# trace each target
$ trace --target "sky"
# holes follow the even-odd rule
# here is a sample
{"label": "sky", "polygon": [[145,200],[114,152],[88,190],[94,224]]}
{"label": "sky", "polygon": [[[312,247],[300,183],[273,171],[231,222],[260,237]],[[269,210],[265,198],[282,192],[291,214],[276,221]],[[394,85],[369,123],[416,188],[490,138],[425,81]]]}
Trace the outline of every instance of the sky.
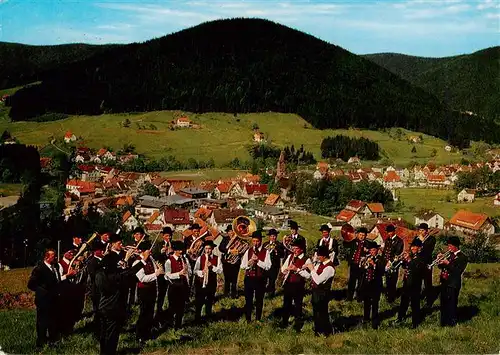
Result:
{"label": "sky", "polygon": [[430,57],[440,57],[468,53],[500,44],[500,0],[381,0],[377,1],[363,0],[324,1],[318,0],[259,0],[195,0],[191,1],[171,0],[150,0],[145,2],[126,0],[115,1],[105,0],[0,0],[0,41],[39,45],[73,43],[91,43],[95,44],[140,42],[165,35],[215,19],[239,17],[265,18],[305,32],[358,54],[393,52]]}

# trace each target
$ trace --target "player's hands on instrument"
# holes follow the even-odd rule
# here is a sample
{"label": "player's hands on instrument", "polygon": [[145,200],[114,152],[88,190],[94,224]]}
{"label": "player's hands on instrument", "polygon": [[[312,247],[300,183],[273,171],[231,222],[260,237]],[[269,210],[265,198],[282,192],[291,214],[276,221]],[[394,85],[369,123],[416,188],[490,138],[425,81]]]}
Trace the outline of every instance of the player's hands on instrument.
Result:
{"label": "player's hands on instrument", "polygon": [[251,260],[255,262],[258,261],[258,256],[254,254],[251,259]]}
{"label": "player's hands on instrument", "polygon": [[444,259],[440,261],[439,264],[444,265],[448,265],[450,263],[449,260],[445,259]]}
{"label": "player's hands on instrument", "polygon": [[165,274],[165,272],[163,268],[159,268],[155,271],[155,275],[158,276]]}
{"label": "player's hands on instrument", "polygon": [[151,252],[150,250],[145,250],[147,251],[144,251],[140,254],[142,259],[145,260],[150,256]]}
{"label": "player's hands on instrument", "polygon": [[75,269],[71,268],[69,268],[67,273],[66,275],[67,277],[75,275],[78,272]]}
{"label": "player's hands on instrument", "polygon": [[292,264],[293,265],[289,265],[287,269],[287,270],[292,271],[297,271],[298,269],[298,267]]}
{"label": "player's hands on instrument", "polygon": [[181,276],[188,276],[188,270],[185,268],[181,270],[180,273]]}
{"label": "player's hands on instrument", "polygon": [[313,271],[314,267],[315,266],[311,263],[303,265],[308,269],[308,270]]}
{"label": "player's hands on instrument", "polygon": [[372,266],[376,265],[375,264],[374,260],[370,258],[369,260],[368,258],[368,263]]}

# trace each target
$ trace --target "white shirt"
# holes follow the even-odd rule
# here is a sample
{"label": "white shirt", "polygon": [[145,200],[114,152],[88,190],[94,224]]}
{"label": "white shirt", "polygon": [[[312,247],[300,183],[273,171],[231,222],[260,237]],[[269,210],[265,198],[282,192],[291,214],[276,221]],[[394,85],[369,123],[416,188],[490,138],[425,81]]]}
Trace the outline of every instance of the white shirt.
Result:
{"label": "white shirt", "polygon": [[[266,249],[266,254],[265,259],[264,261],[258,260],[257,262],[257,266],[258,266],[265,270],[269,270],[270,269],[272,265],[270,255],[270,254]],[[249,265],[249,254],[250,250],[251,249],[247,250],[243,256],[240,268],[244,270],[247,270],[251,268]],[[262,246],[261,245],[258,249],[258,254],[262,250]]]}
{"label": "white shirt", "polygon": [[[318,276],[317,271],[318,269],[321,264],[317,264],[311,273],[311,276],[314,282],[318,285],[324,283],[331,278],[333,278],[335,274],[335,269],[331,266],[327,266]],[[322,263],[325,265],[331,260],[327,259]]]}
{"label": "white shirt", "polygon": [[[330,251],[333,247],[333,239],[330,235],[327,239],[323,238],[322,237],[319,243],[319,246],[323,246],[326,242],[326,245]],[[335,256],[335,251],[332,251],[329,255],[330,260],[334,260]],[[317,256],[317,254],[316,251],[313,257],[313,261],[316,262],[318,261]]]}
{"label": "white shirt", "polygon": [[[203,255],[199,257],[197,259],[194,268],[194,272],[197,276],[202,277],[204,277],[203,272],[203,271],[201,268],[201,260],[202,256],[206,254],[203,254]],[[217,274],[221,274],[223,270],[222,266],[221,259],[220,257],[216,258],[218,259],[217,265],[214,265],[212,269],[212,271],[216,273]]]}
{"label": "white shirt", "polygon": [[[170,258],[168,258],[165,263],[165,279],[167,280],[180,279],[180,272],[172,273],[171,263]],[[176,260],[180,258],[182,258],[184,264],[187,268],[188,272],[187,278],[190,279],[189,278],[192,273],[190,265],[186,258],[184,256],[178,257],[175,254],[171,256]]]}
{"label": "white shirt", "polygon": [[[156,274],[157,268],[156,264],[150,255],[151,260],[153,261],[154,273],[147,275],[145,273],[144,268],[141,268],[136,274],[136,276],[139,281],[139,282],[146,283],[152,282],[156,280],[157,279],[157,275]],[[132,266],[134,266],[140,262],[141,262],[145,265],[146,265],[146,261],[141,259],[142,260],[137,260],[133,262]]]}
{"label": "white shirt", "polygon": [[[285,260],[282,266],[281,271],[282,273],[286,274],[288,273],[287,269],[290,264],[292,259],[294,255],[290,254]],[[306,279],[310,279],[310,274],[308,269],[298,270],[297,272],[299,275]],[[297,258],[302,260],[305,256],[302,252]],[[305,263],[304,265],[312,263],[311,259],[309,258],[308,258]]]}
{"label": "white shirt", "polygon": [[[57,265],[59,273],[60,280],[58,281],[62,281],[66,280],[67,276],[62,274],[64,271],[62,266],[58,263],[57,264]],[[50,270],[50,271],[54,273],[54,268],[57,266],[55,265],[48,264],[44,259],[44,263]]]}

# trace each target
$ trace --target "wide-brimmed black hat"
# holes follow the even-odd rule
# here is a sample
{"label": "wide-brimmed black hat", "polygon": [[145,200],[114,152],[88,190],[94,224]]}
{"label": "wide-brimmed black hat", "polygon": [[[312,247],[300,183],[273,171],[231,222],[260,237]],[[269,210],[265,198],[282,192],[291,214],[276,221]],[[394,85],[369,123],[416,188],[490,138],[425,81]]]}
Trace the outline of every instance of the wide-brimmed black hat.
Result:
{"label": "wide-brimmed black hat", "polygon": [[262,239],[263,238],[262,233],[262,231],[261,230],[257,230],[253,232],[251,237],[254,238]]}
{"label": "wide-brimmed black hat", "polygon": [[211,240],[205,240],[203,244],[203,247],[208,246],[212,247],[213,248],[217,247],[216,246],[215,243]]}
{"label": "wide-brimmed black hat", "polygon": [[137,248],[138,249],[142,251],[148,250],[150,249],[152,245],[150,241],[145,240],[141,242]]}
{"label": "wide-brimmed black hat", "polygon": [[419,238],[414,238],[411,244],[411,246],[413,246],[422,247],[423,243],[422,242]]}
{"label": "wide-brimmed black hat", "polygon": [[168,227],[164,227],[162,230],[162,234],[167,234],[171,235],[173,234],[173,230],[170,227],[166,226]]}
{"label": "wide-brimmed black hat", "polygon": [[172,248],[174,251],[177,250],[184,250],[185,248],[185,246],[183,242],[181,241],[175,240],[177,241],[172,241]]}
{"label": "wide-brimmed black hat", "polygon": [[329,231],[330,233],[331,229],[328,225],[324,224],[320,227],[319,231]]}
{"label": "wide-brimmed black hat", "polygon": [[418,227],[418,229],[422,229],[427,231],[429,228],[427,223],[420,223]]}
{"label": "wide-brimmed black hat", "polygon": [[279,232],[276,229],[272,228],[269,230],[268,231],[267,235],[269,236],[271,235],[278,236]]}
{"label": "wide-brimmed black hat", "polygon": [[374,241],[369,240],[365,242],[365,247],[369,249],[375,248],[378,249],[379,247],[378,243],[377,243]]}
{"label": "wide-brimmed black hat", "polygon": [[395,232],[396,229],[394,225],[390,224],[391,225],[386,226],[385,231],[388,232]]}
{"label": "wide-brimmed black hat", "polygon": [[459,246],[460,248],[460,240],[458,236],[450,236],[447,240],[447,244],[449,244],[454,246],[458,248]]}
{"label": "wide-brimmed black hat", "polygon": [[291,244],[292,247],[298,247],[302,249],[303,251],[307,248],[306,247],[305,239],[299,238],[297,238],[293,240]]}
{"label": "wide-brimmed black hat", "polygon": [[195,223],[193,224],[188,228],[191,230],[200,230],[201,228],[199,224]]}
{"label": "wide-brimmed black hat", "polygon": [[368,231],[366,227],[359,227],[356,232],[359,233],[369,234],[368,233]]}
{"label": "wide-brimmed black hat", "polygon": [[109,241],[110,243],[114,243],[122,240],[122,238],[119,234],[113,233],[109,233]]}
{"label": "wide-brimmed black hat", "polygon": [[133,230],[132,234],[138,233],[145,234],[145,232],[143,228],[141,227],[137,227]]}
{"label": "wide-brimmed black hat", "polygon": [[330,254],[328,247],[324,245],[317,247],[316,254],[319,256],[328,257]]}
{"label": "wide-brimmed black hat", "polygon": [[292,220],[289,220],[289,227],[292,229],[298,230],[299,228],[299,226],[297,222]]}

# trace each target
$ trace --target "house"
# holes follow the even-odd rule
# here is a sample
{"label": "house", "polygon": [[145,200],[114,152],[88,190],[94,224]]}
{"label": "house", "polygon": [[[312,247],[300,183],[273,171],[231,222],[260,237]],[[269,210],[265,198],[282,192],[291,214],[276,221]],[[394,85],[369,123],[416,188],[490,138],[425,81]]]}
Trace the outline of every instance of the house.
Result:
{"label": "house", "polygon": [[94,182],[84,181],[76,179],[72,179],[67,181],[66,186],[66,190],[79,198],[83,195],[89,195],[94,194],[96,189],[96,185]]}
{"label": "house", "polygon": [[386,171],[386,172],[383,179],[383,186],[388,189],[402,188],[404,185],[402,181],[401,182],[401,178],[395,171],[389,170],[391,171]]}
{"label": "house", "polygon": [[370,210],[372,218],[373,217],[382,217],[383,213],[385,212],[384,207],[382,203],[368,203],[366,207]]}
{"label": "house", "polygon": [[260,197],[267,196],[268,192],[268,185],[266,184],[245,184],[243,191],[242,196],[247,198],[254,199]]}
{"label": "house", "polygon": [[137,159],[140,157],[136,154],[127,154],[119,157],[119,159],[120,163],[124,164],[129,162],[135,159]]}
{"label": "house", "polygon": [[209,198],[209,192],[205,190],[200,189],[193,187],[187,187],[179,190],[177,194],[184,197],[192,199],[200,199]]}
{"label": "house", "polygon": [[212,216],[209,218],[208,223],[213,226],[218,228],[218,230],[224,230],[228,225],[232,225],[234,219],[238,217],[247,215],[246,210],[242,209],[218,209],[213,211]]}
{"label": "house", "polygon": [[161,212],[162,211],[156,211],[146,220],[145,224],[157,224],[162,225],[164,224],[163,215]]}
{"label": "house", "polygon": [[329,168],[330,168],[328,163],[326,162],[318,162],[317,167],[316,165],[316,170],[313,175],[313,178],[317,180],[325,179],[328,175]]}
{"label": "house", "polygon": [[136,214],[140,221],[144,222],[148,220],[155,212],[158,212],[166,206],[166,202],[161,199],[151,196],[146,195],[139,198],[139,202],[135,208]]}
{"label": "house", "polygon": [[77,138],[76,137],[71,131],[67,131],[65,134],[64,138],[64,142],[66,143],[70,143],[71,142],[76,141]]}
{"label": "house", "polygon": [[283,221],[287,221],[289,217],[289,214],[281,209],[276,207],[270,206],[261,206],[263,207],[256,208],[255,211],[255,216],[264,220],[270,221],[273,223],[282,223]]}
{"label": "house", "polygon": [[103,160],[106,161],[116,161],[116,154],[113,152],[107,151],[102,157]]}
{"label": "house", "polygon": [[257,131],[258,132],[254,132],[253,138],[254,142],[259,142],[257,143],[263,142],[265,141],[265,137],[263,132]]}
{"label": "house", "polygon": [[200,207],[194,214],[194,218],[197,218],[205,221],[206,220],[210,217],[213,211],[214,210],[204,207]]}
{"label": "house", "polygon": [[389,237],[388,236],[386,231],[386,227],[390,224],[394,224],[396,228],[395,233],[403,240],[404,244],[404,248],[406,251],[409,247],[414,238],[416,237],[417,233],[416,231],[408,229],[399,223],[391,223],[383,222],[381,223],[377,223],[369,233],[374,236],[375,240],[379,245],[383,245],[385,240]]}
{"label": "house", "polygon": [[228,204],[227,200],[207,199],[203,199],[197,202],[200,208],[205,208],[213,210],[216,209],[223,208],[227,208]]}
{"label": "house", "polygon": [[176,122],[176,126],[179,127],[189,127],[191,126],[191,122],[189,118],[185,116],[184,116],[177,118]]}
{"label": "house", "polygon": [[229,197],[229,191],[231,187],[232,183],[230,182],[223,182],[225,183],[221,183],[216,186],[213,192],[214,197],[217,199],[223,199]]}
{"label": "house", "polygon": [[137,219],[132,214],[130,211],[126,211],[122,217],[122,223],[123,227],[126,231],[130,231],[139,226],[139,223]]}
{"label": "house", "polygon": [[193,182],[192,180],[183,180],[173,179],[169,179],[167,180],[170,185],[168,189],[167,195],[172,196],[172,195],[176,195],[181,189],[186,188],[192,186]]}
{"label": "house", "polygon": [[52,162],[52,158],[48,157],[40,157],[40,168],[45,171],[49,169]]}
{"label": "house", "polygon": [[348,223],[355,228],[360,227],[362,223],[361,221],[361,217],[356,212],[351,210],[344,209],[339,212],[339,213],[336,217],[336,222],[341,222]]}
{"label": "house", "polygon": [[354,164],[352,165],[360,166],[361,164],[361,160],[356,156],[352,157],[351,156],[348,160],[348,164]]}
{"label": "house", "polygon": [[457,198],[458,202],[473,202],[475,198],[476,190],[472,189],[463,189],[458,193]]}
{"label": "house", "polygon": [[493,202],[494,206],[500,206],[500,193],[497,193],[497,194]]}
{"label": "house", "polygon": [[125,196],[120,196],[115,199],[114,202],[114,206],[115,208],[119,208],[127,206],[133,206],[134,204],[134,200],[132,196],[128,195],[123,195]]}
{"label": "house", "polygon": [[242,186],[238,182],[234,182],[229,189],[228,193],[228,197],[239,197],[243,195],[244,194]]}
{"label": "house", "polygon": [[419,143],[421,142],[421,138],[418,136],[417,136],[412,135],[407,137],[407,140],[412,143]]}
{"label": "house", "polygon": [[165,195],[166,195],[170,186],[170,184],[167,179],[162,177],[159,177],[154,179],[150,182],[160,191],[160,194]]}
{"label": "house", "polygon": [[450,220],[445,226],[445,230],[454,230],[459,231],[467,235],[474,235],[479,233],[483,233],[488,236],[494,234],[495,230],[494,226],[490,218],[486,214],[480,213],[475,213],[465,210],[459,210]]}
{"label": "house", "polygon": [[270,194],[266,199],[264,203],[264,205],[277,207],[278,208],[284,208],[284,203],[280,195],[274,194]]}
{"label": "house", "polygon": [[358,200],[352,200],[346,205],[345,209],[348,210],[352,211],[360,215],[360,217],[370,217],[372,214],[366,203],[366,202]]}
{"label": "house", "polygon": [[190,225],[190,218],[189,211],[184,209],[169,209],[171,208],[163,210],[163,217],[165,225],[173,229],[182,231],[187,229]]}
{"label": "house", "polygon": [[433,174],[431,173],[427,175],[427,186],[435,188],[440,188],[449,186],[452,183],[448,180],[447,180],[445,175],[443,174]]}
{"label": "house", "polygon": [[417,226],[422,223],[426,223],[431,228],[443,229],[444,227],[444,217],[437,213],[433,211],[424,211],[415,215],[415,225]]}
{"label": "house", "polygon": [[91,181],[95,182],[99,180],[101,176],[99,172],[94,165],[87,165],[81,164],[77,166],[77,167],[80,172],[82,182],[83,181]]}

